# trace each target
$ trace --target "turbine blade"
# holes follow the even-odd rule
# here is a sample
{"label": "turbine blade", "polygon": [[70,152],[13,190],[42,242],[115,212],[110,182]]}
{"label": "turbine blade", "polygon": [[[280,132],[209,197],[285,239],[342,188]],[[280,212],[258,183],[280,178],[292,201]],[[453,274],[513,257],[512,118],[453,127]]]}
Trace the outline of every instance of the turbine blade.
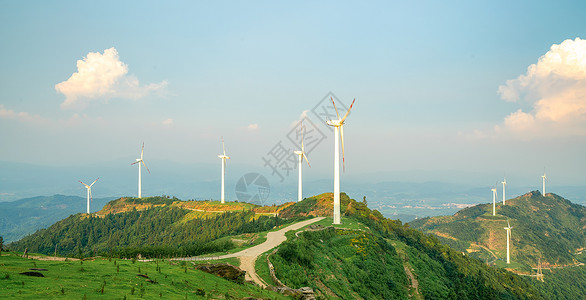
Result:
{"label": "turbine blade", "polygon": [[86,188],[90,187],[88,185],[80,181],[78,182],[82,183]]}
{"label": "turbine blade", "polygon": [[91,184],[90,184],[89,188],[90,186],[90,188],[98,181],[99,177]]}
{"label": "turbine blade", "polygon": [[141,161],[143,158],[144,147],[144,143],[143,141],[141,152]]}
{"label": "turbine blade", "polygon": [[301,123],[302,138],[301,143],[301,151],[304,152],[304,130],[302,122]]}
{"label": "turbine blade", "polygon": [[92,198],[91,188],[89,188],[90,202],[93,202],[93,196]]}
{"label": "turbine blade", "polygon": [[147,170],[150,175],[150,171],[142,159],[141,161],[142,163]]}
{"label": "turbine blade", "polygon": [[311,166],[307,158],[307,157],[303,151],[302,154],[307,163],[310,168]]}
{"label": "turbine blade", "polygon": [[134,162],[130,164],[133,165],[140,162],[141,160],[137,161]]}
{"label": "turbine blade", "polygon": [[221,137],[222,141],[223,151],[223,155],[226,156],[225,145],[224,141],[223,136]]}
{"label": "turbine blade", "polygon": [[338,118],[338,120],[340,120],[340,116],[334,102],[333,97],[331,97],[331,100],[333,104],[335,110]]}
{"label": "turbine blade", "polygon": [[343,156],[343,172],[345,172],[345,159],[344,136],[343,125],[341,125],[340,128],[341,143]]}
{"label": "turbine blade", "polygon": [[341,122],[345,122],[344,121],[347,117],[349,115],[350,111],[352,108],[355,101],[355,98],[352,102],[350,107],[344,116],[341,120]]}

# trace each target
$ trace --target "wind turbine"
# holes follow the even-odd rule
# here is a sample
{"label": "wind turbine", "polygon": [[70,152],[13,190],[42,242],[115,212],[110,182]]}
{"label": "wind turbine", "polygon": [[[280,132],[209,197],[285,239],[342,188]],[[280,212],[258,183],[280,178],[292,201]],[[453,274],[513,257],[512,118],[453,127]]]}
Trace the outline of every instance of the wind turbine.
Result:
{"label": "wind turbine", "polygon": [[150,171],[146,165],[143,160],[144,144],[144,142],[143,141],[140,158],[137,158],[135,162],[131,163],[131,165],[138,164],[138,198],[141,198],[141,164],[145,166],[150,175]]}
{"label": "wind turbine", "polygon": [[495,184],[495,187],[490,190],[493,192],[493,216],[497,215],[496,214],[496,201],[497,189]]}
{"label": "wind turbine", "polygon": [[504,179],[501,183],[503,187],[503,193],[502,197],[503,201],[503,205],[507,204],[506,203],[505,192],[505,188],[507,181],[506,183],[506,178],[504,178]]}
{"label": "wind turbine", "polygon": [[543,190],[542,188],[543,194],[544,197],[546,194],[546,181],[547,179],[546,174],[544,169],[544,174],[540,177],[542,177],[542,184]]}
{"label": "wind turbine", "polygon": [[223,155],[218,155],[218,157],[222,159],[222,163],[221,186],[221,203],[224,204],[225,202],[224,192],[225,180],[225,173],[226,159],[230,159],[230,157],[226,156],[226,154],[223,137],[222,136]]}
{"label": "wind turbine", "polygon": [[507,264],[510,264],[510,245],[511,229],[514,227],[511,227],[508,220],[507,219],[507,224],[508,226],[503,228],[506,230],[507,236]]}
{"label": "wind turbine", "polygon": [[304,157],[309,167],[311,167],[304,151],[304,128],[302,124],[301,125],[302,134],[301,147],[301,151],[294,151],[294,153],[298,155],[298,167],[299,171],[298,180],[298,202],[301,202],[303,198],[302,197],[302,162]]}
{"label": "wind turbine", "polygon": [[95,183],[96,183],[99,178],[99,176],[96,180],[89,185],[86,184],[80,181],[79,182],[83,184],[85,187],[87,191],[87,214],[90,214],[90,200],[94,200],[92,199],[91,188]]}
{"label": "wind turbine", "polygon": [[354,99],[350,107],[344,116],[341,119],[334,102],[333,98],[331,97],[332,102],[338,118],[337,120],[330,120],[326,121],[327,125],[334,127],[335,131],[335,137],[334,141],[335,145],[334,154],[334,205],[333,220],[333,224],[341,224],[340,207],[340,190],[339,167],[339,138],[341,138],[344,170],[345,170],[344,143],[343,125],[345,120],[349,114],[356,99]]}

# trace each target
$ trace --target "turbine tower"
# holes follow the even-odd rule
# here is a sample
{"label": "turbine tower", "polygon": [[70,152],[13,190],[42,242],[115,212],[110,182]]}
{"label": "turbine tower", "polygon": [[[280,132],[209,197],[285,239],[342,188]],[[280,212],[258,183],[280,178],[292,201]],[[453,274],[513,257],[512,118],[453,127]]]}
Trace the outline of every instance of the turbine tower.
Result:
{"label": "turbine tower", "polygon": [[493,213],[492,213],[494,217],[496,214],[496,201],[497,189],[495,184],[495,187],[490,190],[493,192]]}
{"label": "turbine tower", "polygon": [[501,183],[503,187],[503,193],[502,197],[503,201],[503,205],[507,204],[506,203],[505,192],[505,188],[507,181],[506,183],[506,178],[504,178],[504,179]]}
{"label": "turbine tower", "polygon": [[303,198],[302,197],[302,162],[304,157],[309,167],[311,167],[304,151],[304,128],[302,124],[301,125],[302,134],[301,147],[301,151],[294,151],[294,153],[298,155],[298,173],[299,171],[298,180],[298,202],[301,202]]}
{"label": "turbine tower", "polygon": [[542,177],[542,184],[543,190],[542,188],[543,194],[544,197],[546,194],[546,181],[547,179],[545,171],[544,170],[544,174],[540,177]]}
{"label": "turbine tower", "polygon": [[331,97],[332,102],[337,115],[338,119],[334,120],[330,120],[326,121],[327,125],[333,126],[335,130],[334,149],[334,203],[333,224],[341,224],[340,207],[340,195],[339,162],[339,138],[341,138],[343,159],[344,171],[345,169],[344,144],[343,124],[345,120],[349,114],[356,99],[354,99],[350,107],[344,116],[341,119],[334,102],[333,98]]}
{"label": "turbine tower", "polygon": [[90,200],[94,200],[92,199],[91,188],[95,183],[96,183],[99,178],[99,176],[96,180],[89,185],[86,184],[80,181],[79,182],[83,184],[85,187],[87,191],[87,214],[90,214]]}
{"label": "turbine tower", "polygon": [[138,164],[138,198],[141,198],[141,164],[144,165],[150,175],[150,171],[146,165],[143,160],[144,144],[144,142],[143,141],[140,158],[137,158],[135,162],[131,163],[131,165]]}
{"label": "turbine tower", "polygon": [[514,227],[511,227],[508,220],[507,219],[507,224],[508,226],[503,228],[506,230],[507,236],[507,258],[506,263],[509,264],[510,264],[510,245],[511,229]]}
{"label": "turbine tower", "polygon": [[225,202],[224,192],[225,182],[225,173],[226,159],[230,159],[230,157],[226,156],[226,154],[223,137],[222,136],[223,155],[218,155],[218,157],[222,159],[221,176],[221,203],[224,204]]}

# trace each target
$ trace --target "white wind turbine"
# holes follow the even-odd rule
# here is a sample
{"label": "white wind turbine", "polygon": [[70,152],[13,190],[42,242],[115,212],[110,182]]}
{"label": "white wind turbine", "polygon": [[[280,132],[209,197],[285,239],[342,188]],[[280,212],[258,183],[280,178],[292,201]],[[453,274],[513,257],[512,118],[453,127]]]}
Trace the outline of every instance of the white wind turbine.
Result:
{"label": "white wind turbine", "polygon": [[543,194],[544,197],[546,193],[546,181],[547,179],[546,174],[544,169],[544,174],[540,177],[542,177],[542,184],[543,190],[542,188]]}
{"label": "white wind turbine", "polygon": [[303,198],[302,197],[302,162],[304,157],[309,167],[311,167],[306,155],[304,151],[304,128],[302,124],[301,125],[302,134],[301,147],[301,151],[294,151],[294,153],[298,155],[298,167],[299,171],[298,180],[298,202],[301,202]]}
{"label": "white wind turbine", "polygon": [[141,198],[141,164],[145,166],[150,175],[150,171],[146,165],[143,160],[144,144],[144,142],[143,141],[140,158],[137,158],[135,162],[131,163],[131,165],[138,164],[138,198]]}
{"label": "white wind turbine", "polygon": [[230,157],[228,156],[226,156],[226,154],[223,137],[222,136],[223,155],[218,155],[218,157],[222,159],[222,163],[221,184],[221,203],[224,204],[225,202],[224,192],[225,182],[225,173],[226,159],[230,159]]}
{"label": "white wind turbine", "polygon": [[492,213],[494,217],[496,214],[496,203],[497,189],[495,184],[495,187],[490,190],[493,192],[493,213]]}
{"label": "white wind turbine", "polygon": [[507,183],[506,180],[506,178],[504,178],[504,179],[501,183],[503,187],[503,195],[502,197],[503,201],[503,205],[507,204],[506,203],[505,192],[505,187]]}
{"label": "white wind turbine", "polygon": [[91,187],[96,183],[99,178],[99,176],[96,180],[89,185],[86,184],[80,181],[79,182],[83,184],[85,187],[87,191],[87,213],[90,214],[90,200],[92,200]]}
{"label": "white wind turbine", "polygon": [[510,264],[510,247],[511,229],[514,227],[511,227],[508,220],[507,219],[507,224],[508,226],[503,228],[506,230],[507,234],[507,264]]}
{"label": "white wind turbine", "polygon": [[344,168],[345,170],[344,146],[344,142],[343,125],[345,120],[349,114],[351,109],[354,103],[355,99],[353,101],[350,107],[344,116],[341,119],[334,102],[333,98],[331,98],[332,102],[338,118],[337,120],[329,120],[325,122],[330,126],[333,126],[335,130],[335,137],[334,141],[335,145],[334,154],[334,205],[333,220],[333,224],[341,224],[340,207],[340,194],[339,161],[339,138],[341,138],[343,159]]}

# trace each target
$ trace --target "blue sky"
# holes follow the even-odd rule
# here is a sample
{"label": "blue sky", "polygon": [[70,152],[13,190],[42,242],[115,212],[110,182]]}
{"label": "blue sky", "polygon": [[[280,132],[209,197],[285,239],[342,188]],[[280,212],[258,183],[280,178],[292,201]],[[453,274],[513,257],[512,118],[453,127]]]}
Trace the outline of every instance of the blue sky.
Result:
{"label": "blue sky", "polygon": [[[304,172],[308,179],[328,179],[332,170],[333,133],[311,111],[330,92],[347,106],[356,97],[356,104],[345,126],[347,178],[372,178],[376,180],[465,180],[469,174],[486,174],[490,184],[506,174],[525,184],[537,184],[545,166],[554,183],[581,185],[586,177],[586,161],[583,154],[586,132],[586,92],[585,59],[586,20],[582,17],[586,7],[584,1],[387,1],[363,3],[339,1],[284,2],[266,1],[163,2],[155,1],[103,1],[96,3],[73,1],[1,1],[0,6],[0,138],[0,161],[59,166],[78,166],[131,160],[139,155],[141,142],[145,142],[145,161],[219,165],[220,136],[224,136],[231,165],[263,172],[274,182],[280,181],[261,161],[280,140],[294,150],[286,135],[305,114],[327,137],[308,155],[313,167]],[[87,67],[85,76],[78,61]]]}

